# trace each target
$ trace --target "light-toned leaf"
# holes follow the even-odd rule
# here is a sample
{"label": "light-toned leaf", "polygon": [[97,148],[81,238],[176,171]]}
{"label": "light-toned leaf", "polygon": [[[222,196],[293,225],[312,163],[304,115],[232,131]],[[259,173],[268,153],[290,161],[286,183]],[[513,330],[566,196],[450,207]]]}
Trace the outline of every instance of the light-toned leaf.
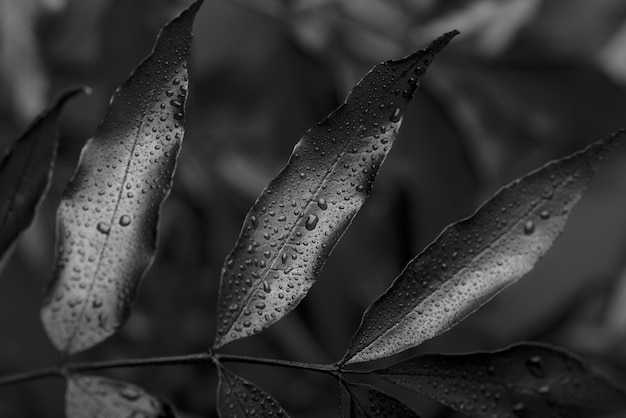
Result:
{"label": "light-toned leaf", "polygon": [[307,131],[295,147],[288,164],[263,192],[246,217],[237,243],[225,262],[222,272],[218,306],[218,324],[215,347],[219,347],[231,341],[257,333],[280,319],[296,307],[316,280],[327,258],[369,194],[378,171],[388,152],[400,126],[402,115],[416,88],[420,77],[434,58],[458,32],[454,31],[444,35],[435,41],[425,50],[419,51],[401,60],[385,62],[374,67],[349,94],[345,102],[325,119]]}
{"label": "light-toned leaf", "polygon": [[128,315],[138,283],[151,264],[155,255],[158,218],[161,205],[171,188],[173,174],[183,135],[183,115],[188,83],[186,66],[192,38],[191,31],[195,14],[202,3],[198,1],[162,29],[152,53],[143,61],[114,95],[106,116],[95,135],[84,147],[75,174],[65,190],[57,215],[58,253],[52,280],[47,290],[41,317],[48,335],[57,349],[68,355],[90,347],[111,335],[123,324]]}
{"label": "light-toned leaf", "polygon": [[52,174],[58,141],[57,122],[62,109],[67,101],[86,89],[82,87],[68,90],[48,109],[36,118],[28,129],[13,143],[9,147],[0,161],[0,260],[22,231],[29,226],[36,213],[38,207],[46,194]]}
{"label": "light-toned leaf", "polygon": [[270,395],[251,382],[240,377],[229,371],[222,366],[218,365],[219,382],[218,387],[217,407],[219,418],[251,418],[255,417],[264,418],[288,418],[289,416],[276,400]]}
{"label": "light-toned leaf", "polygon": [[568,157],[552,162],[504,187],[470,217],[447,227],[435,241],[409,263],[387,291],[368,308],[343,360],[349,363],[362,362],[386,357],[412,347],[449,329],[489,300],[496,294],[531,270],[538,259],[546,253],[564,227],[572,209],[578,201],[596,169],[605,157],[624,137],[624,132],[618,132]]}
{"label": "light-toned leaf", "polygon": [[515,418],[530,417],[587,417],[602,418],[626,416],[626,393],[604,377],[596,373],[578,359],[561,350],[538,344],[519,344],[500,351],[453,355],[434,354],[418,356],[385,369],[376,371],[377,375],[391,382],[436,400],[460,412],[476,418],[508,417]]}
{"label": "light-toned leaf", "polygon": [[176,417],[174,410],[166,403],[156,398],[134,385],[98,376],[70,375],[67,380],[66,401],[66,418],[73,418],[172,418]]}
{"label": "light-toned leaf", "polygon": [[359,385],[343,382],[341,386],[341,395],[340,412],[341,418],[378,418],[382,417],[395,418],[420,418],[417,414],[403,403],[395,398],[388,395],[369,385]]}

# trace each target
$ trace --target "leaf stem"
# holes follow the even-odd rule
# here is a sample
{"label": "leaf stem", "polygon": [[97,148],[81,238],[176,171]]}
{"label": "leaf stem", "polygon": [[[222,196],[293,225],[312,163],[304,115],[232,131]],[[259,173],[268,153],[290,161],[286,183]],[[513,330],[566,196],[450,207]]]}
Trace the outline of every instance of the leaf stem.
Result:
{"label": "leaf stem", "polygon": [[328,374],[335,376],[338,376],[339,368],[334,364],[318,364],[298,362],[283,360],[252,357],[233,355],[219,354],[214,357],[220,362],[234,362],[251,364],[275,366],[277,367],[306,370]]}
{"label": "leaf stem", "polygon": [[54,366],[43,368],[24,372],[0,377],[0,386],[13,384],[37,379],[41,378],[52,377],[57,377],[62,376],[62,372],[58,367]]}
{"label": "leaf stem", "polygon": [[47,377],[62,376],[67,373],[75,373],[116,368],[177,365],[211,364],[217,361],[222,362],[233,362],[262,365],[304,370],[323,373],[338,376],[340,371],[338,366],[333,364],[328,365],[297,362],[275,359],[271,359],[223,354],[215,354],[211,352],[173,356],[113,360],[105,361],[70,363],[63,366],[53,366],[0,377],[0,386]]}
{"label": "leaf stem", "polygon": [[115,368],[132,367],[141,367],[157,365],[177,365],[204,364],[213,363],[213,357],[211,353],[198,353],[185,355],[145,358],[112,360],[108,361],[90,362],[68,364],[65,369],[70,372],[80,372]]}

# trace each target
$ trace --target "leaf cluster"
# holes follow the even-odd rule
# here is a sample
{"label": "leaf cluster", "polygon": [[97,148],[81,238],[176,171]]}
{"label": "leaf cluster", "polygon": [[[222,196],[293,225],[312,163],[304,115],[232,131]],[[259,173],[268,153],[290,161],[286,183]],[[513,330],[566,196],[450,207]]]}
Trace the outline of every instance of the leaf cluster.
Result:
{"label": "leaf cluster", "polygon": [[[0,385],[49,376],[66,379],[66,416],[70,417],[177,417],[175,407],[132,384],[92,374],[106,368],[182,364],[215,366],[219,380],[217,402],[220,417],[289,416],[272,395],[225,367],[229,361],[299,369],[328,374],[339,382],[341,417],[418,417],[406,404],[375,386],[357,383],[356,375],[367,375],[375,382],[386,381],[435,400],[472,417],[617,417],[626,414],[626,393],[570,353],[543,344],[522,343],[493,352],[453,355],[424,353],[378,369],[364,370],[354,364],[386,359],[417,346],[455,326],[505,288],[526,274],[551,247],[599,166],[625,135],[619,131],[572,155],[553,161],[502,188],[470,217],[446,227],[437,239],[409,262],[387,290],[367,310],[342,359],[330,365],[236,356],[223,352],[227,343],[258,334],[294,310],[321,276],[322,267],[371,192],[378,173],[397,136],[405,112],[431,62],[459,32],[447,32],[425,48],[402,59],[381,63],[368,72],[336,110],[304,133],[283,170],[269,184],[247,214],[239,236],[222,269],[217,307],[217,329],[214,345],[202,353],[161,358],[133,359],[84,364],[68,362],[69,357],[95,346],[114,334],[127,321],[139,285],[155,258],[159,216],[162,204],[171,190],[178,155],[182,145],[193,22],[203,0],[199,0],[162,28],[153,50],[114,94],[103,122],[84,147],[73,176],[65,190],[57,212],[57,256],[41,310],[41,323],[61,358],[58,366],[0,378]],[[30,224],[49,184],[56,148],[56,124],[63,105],[82,89],[71,89],[14,142],[0,162],[0,254],[5,257],[21,231]]]}

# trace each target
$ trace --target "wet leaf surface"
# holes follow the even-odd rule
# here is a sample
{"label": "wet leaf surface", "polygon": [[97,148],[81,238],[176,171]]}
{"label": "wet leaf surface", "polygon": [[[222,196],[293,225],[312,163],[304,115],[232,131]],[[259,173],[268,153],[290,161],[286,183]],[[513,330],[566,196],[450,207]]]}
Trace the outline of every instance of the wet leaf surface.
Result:
{"label": "wet leaf surface", "polygon": [[57,122],[62,109],[68,100],[85,90],[84,88],[74,88],[67,91],[48,109],[41,114],[31,125],[6,151],[0,162],[0,260],[22,231],[29,226],[36,213],[38,206],[46,194],[52,174],[58,141]]}
{"label": "wet leaf surface", "polygon": [[371,386],[354,384],[343,382],[341,389],[341,409],[340,414],[341,418],[377,418],[381,417],[398,418],[420,418],[417,414],[398,400]]}
{"label": "wet leaf surface", "polygon": [[434,58],[458,32],[450,32],[437,39],[425,50],[419,51],[401,60],[385,62],[374,67],[351,92],[344,103],[325,119],[307,131],[295,147],[288,164],[263,192],[246,217],[237,243],[225,262],[222,272],[218,306],[218,326],[215,347],[219,347],[231,341],[257,333],[277,321],[295,308],[316,280],[326,260],[371,191],[372,184],[397,134],[403,113],[418,85],[420,77]]}
{"label": "wet leaf surface", "polygon": [[184,131],[182,124],[188,83],[186,66],[192,38],[191,31],[195,15],[202,2],[198,1],[162,29],[151,55],[143,61],[114,95],[107,114],[95,135],[84,147],[75,174],[65,190],[57,213],[58,255],[53,277],[47,292],[41,316],[47,333],[57,349],[69,354],[91,347],[114,333],[126,320],[138,283],[152,262],[155,253],[158,217],[161,205],[171,188],[172,178]]}
{"label": "wet leaf surface", "polygon": [[366,312],[344,358],[347,363],[362,362],[386,357],[417,345],[449,329],[489,300],[496,294],[531,270],[538,259],[545,254],[564,227],[573,207],[577,203],[593,174],[606,155],[622,140],[625,132],[618,132],[570,156],[552,162],[504,187],[470,217],[447,227],[436,240],[408,264],[384,295],[374,302]]}
{"label": "wet leaf surface", "polygon": [[172,418],[176,417],[174,410],[166,403],[157,399],[140,388],[132,384],[95,376],[69,375],[66,396],[66,418],[73,418]]}
{"label": "wet leaf surface", "polygon": [[538,344],[519,344],[500,351],[455,355],[433,354],[418,356],[385,369],[376,371],[377,375],[391,382],[436,400],[458,411],[477,418],[506,417],[512,418],[553,417],[622,417],[626,412],[626,393],[602,376],[596,373],[578,359],[561,350]]}
{"label": "wet leaf surface", "polygon": [[273,397],[251,382],[244,379],[238,376],[219,365],[218,366],[219,379],[217,405],[218,415],[222,418],[268,417],[277,418],[283,417],[288,418],[289,416],[286,412]]}

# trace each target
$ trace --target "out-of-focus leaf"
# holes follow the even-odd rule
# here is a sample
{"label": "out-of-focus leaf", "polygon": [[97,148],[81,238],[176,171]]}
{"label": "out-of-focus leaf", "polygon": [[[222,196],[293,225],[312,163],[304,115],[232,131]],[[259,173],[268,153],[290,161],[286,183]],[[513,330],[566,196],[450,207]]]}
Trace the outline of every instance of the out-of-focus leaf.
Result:
{"label": "out-of-focus leaf", "polygon": [[69,375],[66,393],[66,418],[133,418],[137,417],[150,418],[175,418],[176,414],[171,406],[147,393],[140,388],[131,384],[97,376]]}
{"label": "out-of-focus leaf", "polygon": [[603,159],[623,138],[624,132],[620,131],[570,156],[552,162],[504,187],[470,217],[447,227],[435,241],[409,263],[387,291],[368,308],[344,358],[347,363],[362,362],[386,357],[412,347],[449,329],[486,302],[505,287],[522,277],[550,247],[564,227],[572,209],[578,201],[592,176]]}
{"label": "out-of-focus leaf", "polygon": [[64,93],[51,108],[42,113],[32,124],[8,149],[0,161],[0,258],[2,258],[7,250],[19,235],[31,222],[40,203],[43,199],[47,191],[51,177],[58,142],[57,121],[64,104],[72,97],[85,89],[75,88]]}
{"label": "out-of-focus leaf", "polygon": [[237,243],[225,262],[222,272],[218,306],[218,325],[215,347],[219,347],[231,341],[257,333],[277,321],[296,307],[315,281],[325,261],[369,194],[375,177],[395,138],[400,125],[403,112],[417,87],[419,79],[438,52],[442,50],[458,32],[446,33],[427,48],[398,61],[389,61],[374,67],[351,92],[344,103],[325,119],[306,132],[295,148],[288,164],[263,192],[246,217]]}
{"label": "out-of-focus leaf", "polygon": [[473,417],[490,418],[495,416],[512,417],[623,417],[626,412],[626,393],[604,377],[596,373],[578,359],[563,351],[539,344],[519,344],[500,351],[455,355],[422,355],[375,372],[379,376],[396,384],[434,399],[458,411]]}
{"label": "out-of-focus leaf", "polygon": [[201,4],[199,0],[162,29],[151,55],[142,62],[114,96],[106,116],[93,138],[85,145],[76,171],[65,191],[57,215],[58,252],[56,266],[40,315],[48,335],[57,349],[67,354],[86,349],[113,334],[125,322],[138,284],[152,262],[155,253],[158,217],[161,205],[171,188],[172,178],[184,131],[182,125],[188,82],[186,66],[192,38],[191,31],[195,15]]}
{"label": "out-of-focus leaf", "polygon": [[400,418],[420,418],[417,414],[398,400],[384,393],[373,387],[366,385],[357,385],[344,382],[341,386],[341,395],[342,401],[340,405],[341,410],[340,413],[342,418],[377,418],[381,417]]}
{"label": "out-of-focus leaf", "polygon": [[276,418],[284,417],[288,418],[289,416],[276,400],[270,395],[251,382],[244,379],[234,374],[226,369],[222,366],[218,364],[218,370],[219,376],[217,406],[218,413],[221,418],[267,417]]}

